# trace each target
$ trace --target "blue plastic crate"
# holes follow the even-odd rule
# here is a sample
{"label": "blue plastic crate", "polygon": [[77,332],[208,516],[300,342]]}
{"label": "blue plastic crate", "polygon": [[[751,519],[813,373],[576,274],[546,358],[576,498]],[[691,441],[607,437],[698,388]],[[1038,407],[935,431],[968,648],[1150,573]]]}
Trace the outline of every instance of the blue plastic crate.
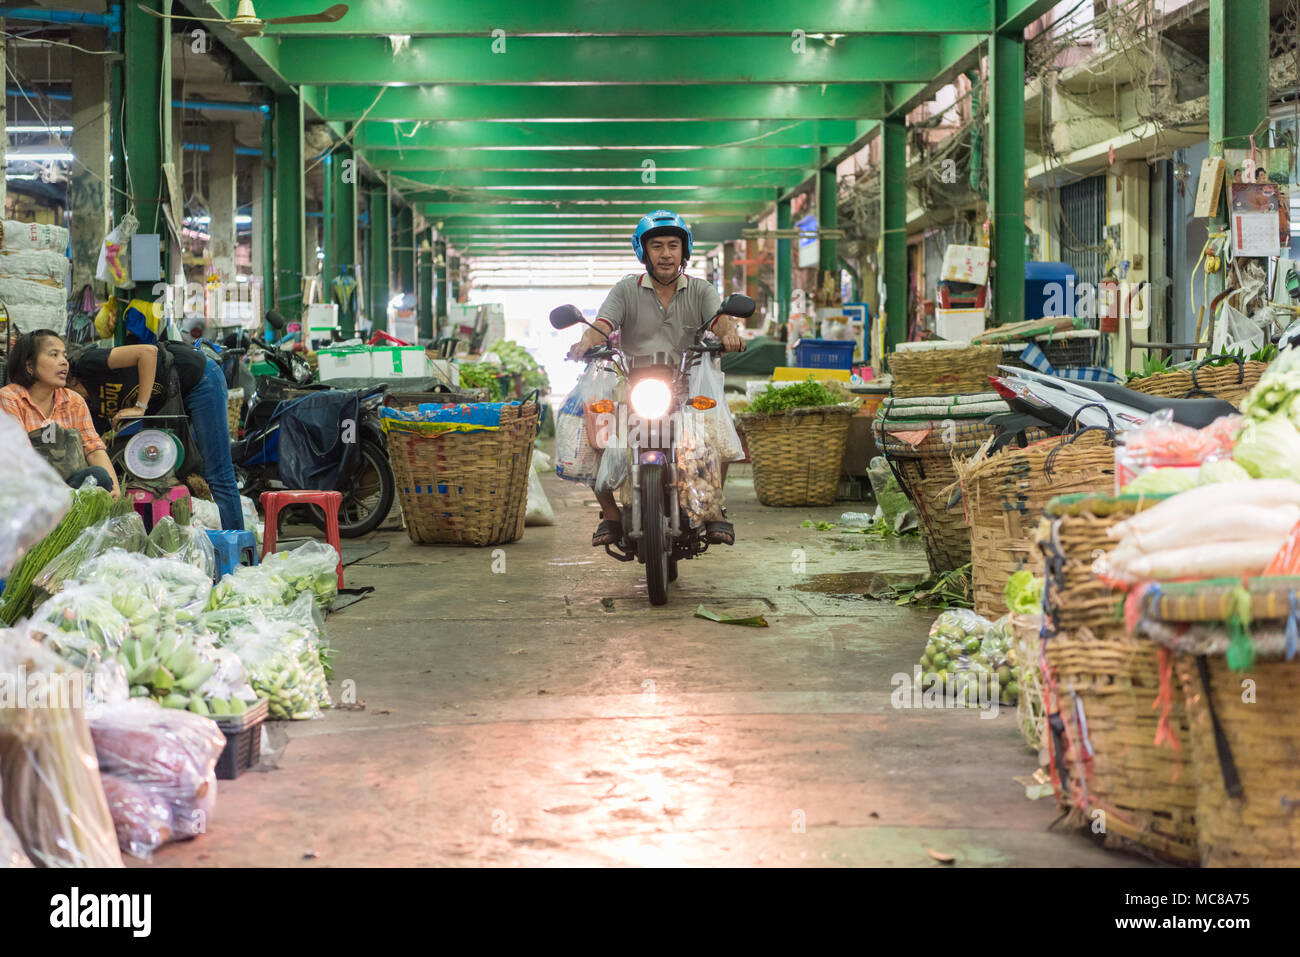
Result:
{"label": "blue plastic crate", "polygon": [[855,343],[851,340],[800,339],[795,345],[795,365],[800,368],[840,369],[851,370]]}

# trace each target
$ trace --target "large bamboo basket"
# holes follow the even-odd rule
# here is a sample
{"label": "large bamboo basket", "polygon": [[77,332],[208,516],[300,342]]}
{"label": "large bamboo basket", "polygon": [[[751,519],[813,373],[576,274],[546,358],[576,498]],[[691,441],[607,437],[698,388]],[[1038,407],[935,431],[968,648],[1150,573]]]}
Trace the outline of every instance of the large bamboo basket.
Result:
{"label": "large bamboo basket", "polygon": [[756,496],[762,505],[779,507],[832,505],[836,499],[850,422],[855,410],[845,405],[794,409],[774,414],[744,413],[736,417],[737,425],[743,430],[753,469]]}
{"label": "large bamboo basket", "polygon": [[1058,800],[1068,811],[1068,823],[1104,834],[1108,846],[1124,847],[1128,841],[1169,862],[1192,865],[1198,861],[1196,810],[1197,766],[1191,755],[1184,699],[1171,685],[1173,656],[1147,641],[1080,640],[1058,635],[1044,641],[1043,676],[1047,687],[1046,702],[1052,733],[1052,777]]}
{"label": "large bamboo basket", "polygon": [[973,593],[976,613],[992,619],[1007,613],[1004,591],[1007,580],[1018,570],[1042,568],[1036,552],[1035,533],[1047,503],[1057,495],[1084,492],[1101,493],[1113,486],[1114,452],[1111,437],[1102,430],[1083,430],[1075,435],[1046,440],[1023,449],[1011,447],[989,456],[982,452],[957,466],[966,516],[970,526]]}
{"label": "large bamboo basket", "polygon": [[1040,671],[1042,615],[1011,614],[1012,639],[1016,657],[1016,672],[1019,688],[1017,703],[1018,726],[1028,747],[1040,755],[1040,760],[1045,764],[1049,746],[1043,689]]}
{"label": "large bamboo basket", "polygon": [[989,376],[996,374],[998,366],[1004,359],[1001,345],[982,345],[953,349],[940,349],[894,352],[888,355],[889,368],[893,378],[892,395],[903,398],[984,393],[989,391]]}
{"label": "large bamboo basket", "polygon": [[1192,371],[1176,370],[1135,379],[1127,383],[1128,388],[1166,398],[1196,398],[1210,397],[1219,398],[1239,407],[1246,394],[1257,385],[1268,366],[1264,361],[1240,361],[1220,367],[1203,365]]}
{"label": "large bamboo basket", "polygon": [[503,406],[499,430],[432,434],[390,431],[386,441],[409,537],[418,544],[493,545],[513,542],[524,534],[528,480],[539,409],[534,401]]}
{"label": "large bamboo basket", "polygon": [[927,557],[932,573],[937,575],[957,569],[971,561],[970,530],[960,507],[948,507],[957,474],[954,460],[974,455],[994,434],[994,428],[979,420],[922,421],[915,424],[915,432],[926,434],[916,445],[885,430],[886,419],[879,415],[874,424],[877,445],[894,471],[900,485],[916,509]]}

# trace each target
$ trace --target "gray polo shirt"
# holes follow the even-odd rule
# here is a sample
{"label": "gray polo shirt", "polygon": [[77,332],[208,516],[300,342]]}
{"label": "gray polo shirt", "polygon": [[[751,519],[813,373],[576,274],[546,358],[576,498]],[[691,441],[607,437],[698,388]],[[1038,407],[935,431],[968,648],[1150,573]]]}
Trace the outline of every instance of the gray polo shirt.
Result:
{"label": "gray polo shirt", "polygon": [[697,329],[712,320],[721,303],[721,298],[713,285],[704,279],[683,275],[679,277],[674,295],[665,309],[648,274],[630,274],[615,284],[598,312],[598,317],[607,320],[620,334],[622,349],[629,357],[647,355],[657,352],[670,353],[675,364],[693,340]]}

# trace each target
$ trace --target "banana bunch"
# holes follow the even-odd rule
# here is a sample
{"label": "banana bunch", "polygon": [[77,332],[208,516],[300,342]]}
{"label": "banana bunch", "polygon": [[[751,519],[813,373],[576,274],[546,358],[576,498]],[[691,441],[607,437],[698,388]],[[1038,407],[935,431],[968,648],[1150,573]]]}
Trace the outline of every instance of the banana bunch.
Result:
{"label": "banana bunch", "polygon": [[259,696],[267,698],[270,716],[284,720],[302,720],[318,716],[320,707],[329,707],[331,703],[325,676],[314,648],[305,645],[296,649],[286,648],[248,667],[250,683]]}
{"label": "banana bunch", "polygon": [[124,669],[131,686],[131,697],[152,697],[165,707],[185,709],[204,716],[239,714],[245,709],[244,701],[236,699],[207,701],[197,690],[216,672],[217,664],[201,656],[194,642],[178,631],[171,631],[164,638],[155,633],[126,641],[115,657]]}

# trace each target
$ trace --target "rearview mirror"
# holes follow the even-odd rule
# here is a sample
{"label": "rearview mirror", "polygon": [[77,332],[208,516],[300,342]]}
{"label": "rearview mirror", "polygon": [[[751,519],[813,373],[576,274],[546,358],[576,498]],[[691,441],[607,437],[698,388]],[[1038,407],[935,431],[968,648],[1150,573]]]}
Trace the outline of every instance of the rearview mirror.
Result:
{"label": "rearview mirror", "polygon": [[553,309],[549,315],[550,323],[554,329],[560,330],[585,322],[582,312],[575,305],[567,304]]}
{"label": "rearview mirror", "polygon": [[272,309],[266,313],[266,322],[278,333],[283,331],[286,325],[285,319],[279,311]]}
{"label": "rearview mirror", "polygon": [[756,309],[756,303],[750,298],[740,294],[732,294],[723,301],[719,309],[719,313],[740,318],[747,318],[753,315]]}

